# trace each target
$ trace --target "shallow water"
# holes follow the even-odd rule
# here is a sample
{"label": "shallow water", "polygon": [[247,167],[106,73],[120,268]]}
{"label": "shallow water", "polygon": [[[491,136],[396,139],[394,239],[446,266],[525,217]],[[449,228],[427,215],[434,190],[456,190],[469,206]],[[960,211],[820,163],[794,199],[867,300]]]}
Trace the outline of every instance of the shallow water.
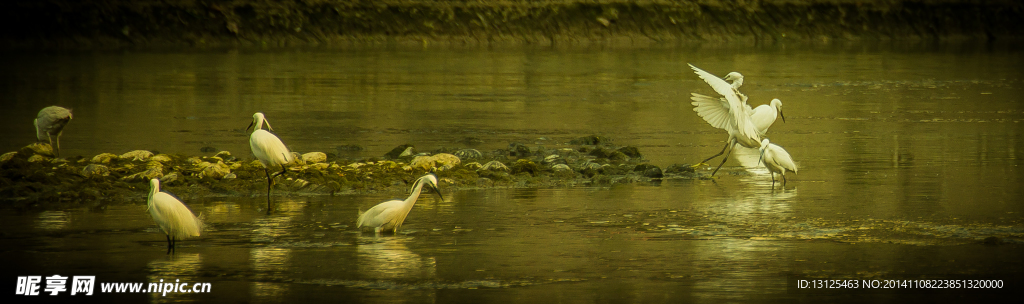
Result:
{"label": "shallow water", "polygon": [[[165,256],[165,239],[145,212],[144,199],[133,205],[74,204],[63,210],[0,210],[3,231],[0,258],[21,263],[0,265],[8,275],[96,274],[98,282],[155,282],[161,279],[213,283],[211,294],[102,294],[94,300],[126,299],[166,302],[220,299],[278,303],[295,299],[372,302],[627,302],[737,301],[790,302],[796,299],[844,300],[850,295],[794,293],[787,285],[794,277],[865,279],[976,277],[1016,280],[1024,268],[1018,256],[1024,236],[1022,185],[1022,53],[1009,45],[917,44],[789,45],[742,47],[696,47],[557,49],[393,49],[7,54],[1,88],[7,109],[1,113],[0,150],[11,151],[33,141],[31,121],[37,110],[52,103],[72,108],[75,116],[62,137],[62,154],[72,156],[144,149],[198,155],[204,146],[248,156],[245,128],[253,112],[264,111],[276,132],[293,150],[330,152],[353,158],[379,156],[399,144],[412,143],[422,152],[441,147],[505,148],[510,141],[553,148],[578,136],[598,134],[638,148],[653,165],[696,162],[718,151],[727,135],[705,123],[690,110],[689,92],[714,93],[686,67],[687,61],[717,75],[739,70],[747,77],[743,89],[754,107],[777,97],[783,101],[786,122],[777,121],[767,135],[790,152],[801,168],[782,188],[760,170],[743,170],[735,159],[713,180],[666,180],[659,183],[564,189],[503,189],[445,192],[446,202],[424,194],[397,236],[378,236],[354,231],[355,214],[401,193],[340,196],[278,195],[274,215],[262,214],[260,197],[209,197],[186,202],[211,225],[202,239],[181,241],[175,256]],[[907,300],[908,294],[867,291],[849,299]],[[986,237],[1000,238],[1002,246],[983,246]],[[340,145],[359,145],[363,151],[337,151]],[[912,295],[943,297],[948,295],[927,292]],[[483,143],[464,143],[466,138],[479,138]]]}

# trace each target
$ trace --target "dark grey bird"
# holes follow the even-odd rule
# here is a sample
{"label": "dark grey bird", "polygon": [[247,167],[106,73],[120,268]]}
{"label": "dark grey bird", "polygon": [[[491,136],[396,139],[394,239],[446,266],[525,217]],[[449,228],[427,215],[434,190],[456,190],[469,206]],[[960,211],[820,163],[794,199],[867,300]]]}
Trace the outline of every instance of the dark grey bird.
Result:
{"label": "dark grey bird", "polygon": [[37,139],[40,142],[48,141],[54,152],[54,156],[59,156],[59,139],[63,129],[72,118],[71,110],[57,106],[51,106],[41,109],[34,121]]}

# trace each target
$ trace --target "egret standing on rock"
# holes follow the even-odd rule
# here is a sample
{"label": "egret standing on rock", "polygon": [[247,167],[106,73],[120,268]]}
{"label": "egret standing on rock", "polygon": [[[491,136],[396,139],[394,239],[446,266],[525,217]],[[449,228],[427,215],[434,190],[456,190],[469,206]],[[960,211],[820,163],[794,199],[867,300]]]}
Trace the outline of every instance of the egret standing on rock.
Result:
{"label": "egret standing on rock", "polygon": [[[258,112],[253,115],[253,121],[246,130],[255,126],[255,129],[250,137],[250,147],[253,153],[264,167],[268,181],[267,208],[268,214],[271,209],[271,199],[270,201],[271,190],[274,178],[285,173],[286,171],[285,165],[295,160],[291,153],[281,140],[275,135],[267,131],[262,129],[262,125],[266,122],[268,129],[273,130],[270,124],[265,118],[263,113]],[[277,167],[281,167],[281,171],[272,175],[269,173],[272,167],[275,171]]]}
{"label": "egret standing on rock", "polygon": [[761,155],[759,159],[759,163],[763,161],[772,176],[772,185],[774,186],[775,183],[774,174],[779,173],[783,179],[783,188],[786,184],[785,172],[788,171],[797,173],[798,169],[790,154],[780,146],[770,143],[768,139],[763,139],[760,146]]}
{"label": "egret standing on rock", "polygon": [[368,227],[373,227],[376,235],[382,231],[391,230],[394,234],[403,223],[407,216],[411,211],[419,196],[423,187],[427,186],[437,193],[441,200],[444,200],[437,186],[437,181],[436,176],[432,174],[428,174],[418,179],[413,185],[411,189],[412,194],[406,200],[393,200],[384,202],[377,205],[364,212],[360,212],[357,221],[357,228]]}
{"label": "egret standing on rock", "polygon": [[202,221],[195,216],[180,200],[168,193],[160,191],[160,184],[158,179],[150,179],[151,189],[148,198],[148,210],[153,219],[161,229],[167,236],[168,244],[168,254],[172,253],[174,249],[175,240],[191,237],[196,237],[200,236],[203,225]]}
{"label": "egret standing on rock", "polygon": [[[751,118],[753,112],[746,102],[746,96],[739,93],[734,86],[721,79],[690,64],[690,66],[698,76],[711,86],[715,91],[724,97],[723,99],[716,99],[692,92],[692,104],[696,113],[714,127],[726,130],[729,134],[729,138],[721,152],[700,162],[704,163],[729,151],[733,152],[731,148],[736,143],[749,148],[759,148],[761,136]],[[723,166],[730,154],[726,154],[722,162],[713,172],[712,176]]]}
{"label": "egret standing on rock", "polygon": [[48,141],[54,152],[54,157],[59,157],[59,139],[65,126],[72,118],[71,110],[57,106],[51,106],[41,109],[34,121],[35,129],[38,142]]}

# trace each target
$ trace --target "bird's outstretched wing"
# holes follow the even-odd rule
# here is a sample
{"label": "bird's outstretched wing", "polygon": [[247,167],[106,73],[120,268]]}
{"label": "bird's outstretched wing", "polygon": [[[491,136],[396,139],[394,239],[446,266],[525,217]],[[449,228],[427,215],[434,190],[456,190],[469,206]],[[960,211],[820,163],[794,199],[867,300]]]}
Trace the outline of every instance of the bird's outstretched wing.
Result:
{"label": "bird's outstretched wing", "polygon": [[693,93],[691,104],[695,106],[694,111],[714,127],[723,129],[733,134],[738,134],[738,139],[746,146],[756,147],[758,142],[754,140],[759,137],[757,132],[750,120],[752,109],[745,103],[746,97],[739,93],[731,84],[720,78],[689,64],[696,74],[707,83],[718,93],[724,97],[717,100],[708,96]]}
{"label": "bird's outstretched wing", "polygon": [[696,107],[693,110],[701,117],[711,125],[716,128],[727,130],[730,123],[730,117],[728,102],[723,98],[713,98],[713,97],[696,93],[691,93],[692,105]]}
{"label": "bird's outstretched wing", "polygon": [[729,105],[735,104],[737,107],[743,103],[736,90],[726,81],[696,67],[691,64],[688,65],[694,70],[694,72],[717,92],[724,97],[728,101]]}

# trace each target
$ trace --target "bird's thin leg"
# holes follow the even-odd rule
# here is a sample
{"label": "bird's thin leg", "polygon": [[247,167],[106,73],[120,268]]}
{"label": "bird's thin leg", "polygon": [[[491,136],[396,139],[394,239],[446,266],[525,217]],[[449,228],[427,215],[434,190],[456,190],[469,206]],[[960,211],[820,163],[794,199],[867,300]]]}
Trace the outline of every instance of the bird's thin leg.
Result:
{"label": "bird's thin leg", "polygon": [[775,181],[774,177],[774,173],[772,172],[770,172],[770,173],[772,180],[772,189],[774,189]]}
{"label": "bird's thin leg", "polygon": [[284,165],[282,163],[281,168],[282,166],[282,171],[278,173],[277,172],[274,176],[275,179],[278,176],[280,176],[286,173],[286,169]]}
{"label": "bird's thin leg", "polygon": [[168,233],[167,238],[168,245],[167,250],[167,254],[171,254],[172,248],[173,248],[172,245],[171,237]]}
{"label": "bird's thin leg", "polygon": [[270,197],[271,193],[271,188],[273,179],[270,175],[269,170],[265,168],[265,172],[268,180],[267,201],[267,213],[269,214],[271,211],[271,201]]}
{"label": "bird's thin leg", "polygon": [[729,148],[730,144],[732,144],[733,141],[731,140],[730,139],[719,153],[712,156],[702,161],[701,162],[701,163],[705,163],[711,160],[712,159],[717,157],[723,154]]}
{"label": "bird's thin leg", "polygon": [[728,143],[726,147],[728,151],[723,158],[723,160],[717,168],[713,171],[712,176],[714,176],[717,172],[725,163],[728,159],[728,158],[731,154],[732,150],[732,145],[733,141],[730,141],[730,143]]}
{"label": "bird's thin leg", "polygon": [[267,172],[268,178],[268,215],[270,211],[270,197],[271,185],[270,183],[277,177],[282,175],[286,173],[286,169],[284,165],[283,164],[281,165],[282,171],[277,173],[272,176],[269,173],[269,169],[265,169],[265,172]]}
{"label": "bird's thin leg", "polygon": [[53,138],[53,136],[48,133],[47,134],[48,138],[50,142],[51,147],[53,151],[54,157],[59,157],[59,138],[58,136],[56,142]]}
{"label": "bird's thin leg", "polygon": [[785,188],[787,181],[784,174],[782,174],[783,184],[783,188]]}

